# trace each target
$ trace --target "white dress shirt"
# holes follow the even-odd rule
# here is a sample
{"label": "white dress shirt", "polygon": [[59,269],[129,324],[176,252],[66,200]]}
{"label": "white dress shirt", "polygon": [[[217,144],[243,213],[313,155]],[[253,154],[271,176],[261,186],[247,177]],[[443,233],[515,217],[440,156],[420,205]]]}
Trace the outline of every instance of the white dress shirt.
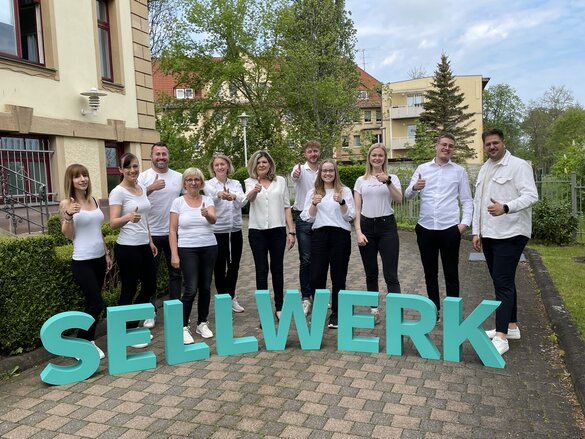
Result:
{"label": "white dress shirt", "polygon": [[347,212],[343,215],[341,211],[342,206],[338,202],[333,199],[334,189],[326,189],[322,201],[315,206],[317,211],[315,217],[311,217],[309,210],[312,204],[313,199],[314,189],[308,192],[305,202],[305,207],[301,214],[301,219],[308,222],[313,223],[312,230],[327,226],[334,227],[338,227],[346,230],[351,231],[350,221],[354,219],[355,215],[355,204],[351,190],[347,187],[343,187],[342,196],[346,202],[347,208]]}
{"label": "white dress shirt", "polygon": [[[482,166],[478,175],[474,200],[473,225],[472,234],[487,238],[504,239],[522,235],[530,238],[532,230],[532,205],[538,201],[538,194],[530,164],[506,151],[504,157],[498,162],[488,159]],[[508,206],[508,214],[497,216],[490,215],[486,208],[491,204],[491,199]]]}
{"label": "white dress shirt", "polygon": [[[238,180],[228,179],[225,185],[215,177],[205,182],[204,193],[208,196],[212,198],[215,204],[215,208],[217,221],[213,226],[214,233],[223,233],[236,232],[242,230],[242,207],[247,203],[241,184]],[[230,193],[235,195],[235,200],[231,201],[220,199],[217,194],[224,190],[224,185],[228,189]]]}
{"label": "white dress shirt", "polygon": [[[250,204],[249,215],[249,229],[265,230],[280,227],[286,227],[285,208],[290,208],[289,190],[285,178],[278,175],[271,183],[267,190],[262,186],[261,190]],[[255,187],[258,179],[252,178],[245,179],[246,194],[250,193]]]}
{"label": "white dress shirt", "polygon": [[301,175],[297,178],[294,177],[294,173],[297,167],[297,164],[290,173],[295,186],[295,201],[293,207],[293,209],[300,211],[304,210],[304,205],[307,193],[314,188],[314,185],[317,174],[317,170],[312,170],[307,162],[301,166]]}
{"label": "white dress shirt", "polygon": [[[473,204],[467,172],[463,167],[450,161],[441,166],[433,160],[417,167],[404,194],[406,199],[412,199],[420,192],[421,203],[418,223],[427,230],[444,230],[460,223],[470,227],[472,220]],[[425,181],[425,187],[419,191],[414,191],[413,187],[420,175]],[[462,207],[462,214],[460,214],[459,201]]]}
{"label": "white dress shirt", "polygon": [[[379,182],[375,176],[370,176],[367,180],[362,175],[355,181],[354,190],[361,195],[362,199],[361,215],[367,218],[377,218],[391,215],[395,212],[392,207],[392,201],[388,186],[384,183]],[[396,175],[390,173],[389,177],[396,188],[400,189],[401,187],[399,179]]]}

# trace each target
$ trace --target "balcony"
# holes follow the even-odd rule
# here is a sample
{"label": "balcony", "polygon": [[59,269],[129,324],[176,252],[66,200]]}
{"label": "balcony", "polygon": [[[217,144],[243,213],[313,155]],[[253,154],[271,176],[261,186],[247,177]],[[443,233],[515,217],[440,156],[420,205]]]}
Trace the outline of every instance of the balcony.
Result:
{"label": "balcony", "polygon": [[391,109],[391,119],[418,118],[423,111],[423,106],[393,106]]}
{"label": "balcony", "polygon": [[407,143],[411,146],[413,146],[415,142],[415,138],[413,137],[393,137],[391,140],[391,146],[392,150],[405,149]]}

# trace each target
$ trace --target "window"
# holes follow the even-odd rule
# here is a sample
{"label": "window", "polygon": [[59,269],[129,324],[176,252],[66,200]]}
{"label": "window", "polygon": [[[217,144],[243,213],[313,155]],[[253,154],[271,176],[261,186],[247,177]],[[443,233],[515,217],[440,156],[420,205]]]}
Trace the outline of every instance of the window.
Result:
{"label": "window", "polygon": [[358,100],[363,100],[368,99],[368,92],[364,90],[360,90],[362,91],[358,91]]}
{"label": "window", "polygon": [[414,138],[416,134],[416,125],[414,124],[409,124],[407,127],[407,137],[410,138]]}
{"label": "window", "polygon": [[371,123],[372,121],[372,117],[371,110],[364,110],[364,122],[367,123]]}
{"label": "window", "polygon": [[382,122],[382,111],[380,110],[376,110],[376,122]]}
{"label": "window", "polygon": [[349,141],[348,136],[343,136],[342,139],[342,148],[344,149],[348,149],[349,147]]}
{"label": "window", "polygon": [[97,23],[98,27],[98,36],[101,73],[102,79],[113,83],[112,55],[111,40],[111,32],[109,16],[108,3],[106,0],[96,0]]}
{"label": "window", "polygon": [[357,147],[361,146],[361,140],[360,135],[354,135],[353,138],[353,146]]}
{"label": "window", "polygon": [[105,147],[106,167],[107,185],[107,189],[108,193],[115,187],[119,184],[120,180],[119,162],[119,158],[124,154],[124,143],[106,142]]}
{"label": "window", "polygon": [[181,88],[179,88],[175,90],[175,97],[178,99],[185,99],[185,89]]}
{"label": "window", "polygon": [[377,133],[379,134],[374,134],[373,137],[374,143],[383,143],[383,137],[381,133]]}
{"label": "window", "polygon": [[0,0],[0,53],[9,55],[38,64],[44,64],[43,39],[42,30],[41,9],[40,0]]}
{"label": "window", "polygon": [[193,99],[193,89],[189,88],[185,89],[185,99]]}
{"label": "window", "polygon": [[422,106],[424,101],[424,97],[423,94],[412,94],[407,96],[407,106],[410,107],[418,107]]}

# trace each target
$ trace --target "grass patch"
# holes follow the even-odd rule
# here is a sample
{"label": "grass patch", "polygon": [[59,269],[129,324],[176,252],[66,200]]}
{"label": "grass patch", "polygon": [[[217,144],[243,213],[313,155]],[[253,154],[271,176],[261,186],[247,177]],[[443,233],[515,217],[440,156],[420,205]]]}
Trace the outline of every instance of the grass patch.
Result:
{"label": "grass patch", "polygon": [[573,258],[578,257],[585,257],[585,246],[576,245],[563,247],[535,245],[530,245],[530,247],[538,251],[549,273],[563,300],[566,307],[571,314],[577,326],[582,338],[585,340],[585,264],[576,262]]}

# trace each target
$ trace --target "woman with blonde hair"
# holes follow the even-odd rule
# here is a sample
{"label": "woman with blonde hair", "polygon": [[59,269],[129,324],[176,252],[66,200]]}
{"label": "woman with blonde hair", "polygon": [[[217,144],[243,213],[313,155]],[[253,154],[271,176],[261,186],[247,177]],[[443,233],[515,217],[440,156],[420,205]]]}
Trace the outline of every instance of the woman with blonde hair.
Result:
{"label": "woman with blonde hair", "polygon": [[65,172],[65,198],[61,201],[59,209],[61,221],[61,229],[64,235],[73,242],[73,253],[71,267],[73,278],[85,296],[85,312],[92,316],[95,320],[88,330],[79,330],[78,337],[90,341],[96,348],[101,359],[105,358],[105,354],[95,343],[95,333],[97,321],[105,306],[101,294],[106,272],[110,270],[112,262],[101,232],[101,226],[104,220],[104,215],[99,206],[97,201],[91,194],[91,182],[87,168],[80,164],[73,164],[68,166]]}
{"label": "woman with blonde hair", "polygon": [[276,175],[275,162],[267,151],[261,150],[254,153],[250,158],[248,164],[248,172],[250,177],[245,180],[246,198],[250,204],[248,237],[254,260],[256,275],[256,290],[268,290],[268,272],[271,272],[275,300],[276,318],[280,319],[283,301],[284,275],[284,253],[286,248],[291,249],[294,245],[296,235],[292,219],[288,187],[285,178]]}
{"label": "woman with blonde hair", "polygon": [[238,302],[236,295],[236,287],[243,246],[242,223],[242,207],[247,203],[241,184],[238,180],[228,178],[234,171],[231,159],[222,153],[214,153],[209,165],[209,172],[213,177],[204,185],[204,193],[213,199],[215,206],[217,219],[213,227],[218,246],[218,255],[214,270],[215,282],[216,289],[218,294],[228,293],[232,299],[232,310],[238,314],[245,310]]}
{"label": "woman with blonde hair", "polygon": [[[377,257],[379,252],[382,262],[383,273],[387,288],[387,292],[396,293],[401,292],[398,276],[399,240],[392,202],[398,203],[402,202],[402,192],[400,182],[397,176],[393,174],[388,174],[387,165],[388,160],[386,147],[380,143],[375,143],[368,149],[365,174],[356,180],[354,188],[356,211],[355,227],[358,245],[366,276],[367,291],[378,292],[378,268]],[[378,321],[378,307],[372,307],[371,312]]]}
{"label": "woman with blonde hair", "polygon": [[174,268],[180,268],[182,272],[184,281],[184,291],[181,298],[183,305],[183,332],[184,344],[193,344],[194,340],[191,334],[189,326],[190,316],[195,298],[199,290],[197,309],[198,314],[196,332],[204,338],[213,338],[213,333],[209,328],[208,318],[211,294],[211,282],[218,251],[217,241],[213,232],[212,225],[216,223],[216,216],[214,203],[212,198],[201,194],[206,184],[204,177],[200,169],[191,167],[185,170],[182,178],[184,190],[184,195],[175,199],[171,205],[170,216],[169,242],[171,250],[171,263]]}
{"label": "woman with blonde hair", "polygon": [[351,252],[351,226],[350,221],[355,217],[355,206],[352,191],[341,183],[336,162],[329,159],[323,161],[319,166],[315,182],[314,189],[308,192],[305,202],[305,207],[301,214],[302,219],[312,224],[311,247],[311,288],[313,296],[315,289],[326,289],[327,273],[331,268],[332,294],[332,310],[328,324],[329,328],[338,328],[338,295],[339,291],[346,288],[346,280]]}

